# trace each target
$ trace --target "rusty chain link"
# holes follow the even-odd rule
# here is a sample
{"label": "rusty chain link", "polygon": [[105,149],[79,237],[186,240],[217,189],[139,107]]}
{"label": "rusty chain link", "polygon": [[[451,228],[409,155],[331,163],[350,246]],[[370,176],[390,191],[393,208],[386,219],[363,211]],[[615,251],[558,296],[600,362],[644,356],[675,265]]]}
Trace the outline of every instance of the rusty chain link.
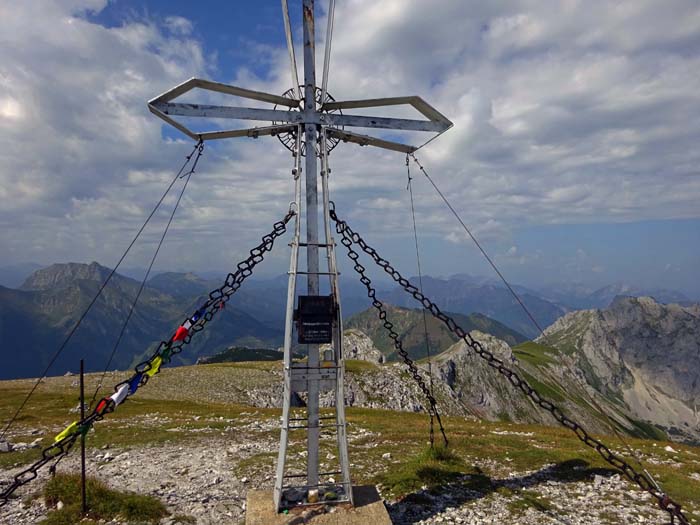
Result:
{"label": "rusty chain link", "polygon": [[[145,385],[149,378],[145,372],[151,369],[152,364],[157,357],[161,357],[163,365],[169,363],[173,355],[180,353],[185,345],[189,344],[194,334],[204,329],[206,325],[240,287],[245,279],[251,275],[256,265],[263,261],[266,253],[271,251],[277,238],[286,232],[288,223],[296,213],[291,209],[281,221],[275,223],[271,232],[262,237],[262,242],[251,250],[249,257],[239,263],[235,272],[228,274],[223,285],[209,293],[208,299],[196,312],[200,314],[196,323],[192,325],[191,332],[182,340],[175,343],[171,341],[161,341],[153,356],[135,367],[135,374],[129,379],[118,384],[114,388],[115,393],[122,386],[129,383],[140,376],[139,387]],[[64,437],[42,451],[42,457],[30,466],[15,476],[9,486],[0,493],[0,507],[4,506],[17,489],[35,479],[43,466],[68,454],[78,438],[89,431],[93,424],[115,409],[114,401],[106,396],[104,404],[98,404],[89,416],[78,422],[76,431]]]}
{"label": "rusty chain link", "polygon": [[[634,482],[656,499],[661,509],[669,513],[672,523],[678,523],[682,525],[690,525],[681,509],[681,505],[659,490],[650,478],[644,473],[637,472],[627,461],[614,453],[603,443],[589,434],[582,426],[568,417],[552,402],[544,398],[514,371],[506,367],[503,362],[486,349],[466,331],[456,324],[454,320],[443,312],[416,287],[405,278],[386,260],[379,255],[374,248],[368,245],[360,235],[351,229],[349,225],[338,217],[332,204],[330,210],[331,219],[336,223],[336,232],[342,236],[342,244],[351,249],[348,245],[355,244],[407,292],[419,302],[435,317],[444,323],[450,331],[459,337],[480,357],[491,367],[507,378],[510,383],[543,409],[547,411],[563,426],[573,431],[580,440],[588,446],[596,450],[605,461],[619,470],[630,480]],[[356,265],[365,270],[357,261],[357,252],[352,251],[356,256],[351,256]],[[380,302],[371,296],[375,302]]]}

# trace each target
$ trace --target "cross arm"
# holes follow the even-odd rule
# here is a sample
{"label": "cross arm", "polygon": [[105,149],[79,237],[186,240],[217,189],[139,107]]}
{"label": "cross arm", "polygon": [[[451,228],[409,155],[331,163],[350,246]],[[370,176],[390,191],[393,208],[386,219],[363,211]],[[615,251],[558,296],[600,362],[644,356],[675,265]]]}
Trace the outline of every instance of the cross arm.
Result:
{"label": "cross arm", "polygon": [[260,136],[274,136],[278,134],[295,130],[297,126],[291,125],[272,125],[274,126],[257,127],[238,130],[226,130],[206,132],[199,134],[199,138],[204,141],[228,138],[243,137],[257,138]]}
{"label": "cross arm", "polygon": [[375,128],[418,131],[436,132],[440,132],[445,130],[443,123],[426,120],[403,119],[395,118],[363,116],[359,115],[320,114],[320,123],[332,126],[337,126],[341,127],[346,126],[354,127]]}
{"label": "cross arm", "polygon": [[223,118],[244,120],[273,121],[291,123],[301,123],[304,119],[304,114],[298,111],[292,111],[268,109],[225,106],[206,105],[198,104],[163,102],[156,102],[149,105],[166,115],[172,115],[193,117]]}
{"label": "cross arm", "polygon": [[162,115],[169,115],[193,117],[221,118],[264,121],[283,122],[293,124],[306,123],[341,127],[345,126],[435,132],[445,131],[444,123],[434,121],[351,115],[314,113],[308,114],[302,112],[281,110],[182,103],[162,102],[149,103],[150,108],[157,110]]}
{"label": "cross arm", "polygon": [[326,132],[327,136],[339,139],[345,142],[350,142],[364,146],[368,145],[381,148],[404,153],[412,153],[416,151],[416,147],[365,135],[351,132],[334,128],[326,128]]}
{"label": "cross arm", "polygon": [[[368,99],[341,101],[333,101],[327,102],[322,106],[322,110],[333,111],[333,110],[352,109],[403,105],[411,105],[431,122],[435,124],[435,128],[428,131],[434,131],[443,132],[453,126],[453,123],[442,114],[418,96],[406,96],[404,97],[395,97],[372,99]],[[409,128],[399,128],[402,129],[411,129]]]}
{"label": "cross arm", "polygon": [[190,79],[156,97],[148,102],[149,105],[160,103],[166,103],[196,88],[265,102],[281,105],[287,107],[299,107],[299,100],[292,99],[282,96],[242,88],[212,81],[196,78],[190,78]]}

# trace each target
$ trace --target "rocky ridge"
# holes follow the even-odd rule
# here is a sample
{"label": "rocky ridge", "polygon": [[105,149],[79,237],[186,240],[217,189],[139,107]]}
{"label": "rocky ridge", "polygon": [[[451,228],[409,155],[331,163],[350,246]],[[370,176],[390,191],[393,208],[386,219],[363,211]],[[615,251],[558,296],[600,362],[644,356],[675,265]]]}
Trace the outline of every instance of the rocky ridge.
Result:
{"label": "rocky ridge", "polygon": [[618,409],[640,419],[660,426],[677,439],[700,440],[700,326],[700,305],[686,307],[675,304],[663,305],[648,297],[618,297],[608,309],[572,312],[555,322],[538,341],[544,344],[556,346],[569,354],[575,368],[581,371],[586,382],[596,392],[614,403]]}

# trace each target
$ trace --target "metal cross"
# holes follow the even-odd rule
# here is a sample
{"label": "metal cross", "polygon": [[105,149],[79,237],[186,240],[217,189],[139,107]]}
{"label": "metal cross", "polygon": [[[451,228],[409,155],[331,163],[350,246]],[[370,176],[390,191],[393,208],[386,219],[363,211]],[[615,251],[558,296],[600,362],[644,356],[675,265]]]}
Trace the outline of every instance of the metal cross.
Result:
{"label": "metal cross", "polygon": [[[335,101],[327,92],[327,86],[333,23],[334,0],[330,0],[322,88],[316,86],[315,53],[314,0],[303,0],[304,85],[299,85],[286,0],[281,0],[291,67],[293,87],[281,96],[200,79],[194,77],[149,101],[148,106],[151,112],[194,140],[202,141],[238,137],[277,136],[296,156],[295,178],[300,179],[300,156],[305,156],[306,242],[300,243],[298,218],[295,239],[292,244],[285,339],[285,397],[275,493],[275,503],[278,509],[283,507],[283,479],[288,429],[297,427],[290,426],[290,398],[292,390],[308,392],[307,411],[307,461],[306,488],[319,487],[319,389],[330,381],[336,384],[336,410],[340,458],[348,499],[352,502],[347,455],[344,414],[342,340],[342,318],[337,321],[334,336],[336,372],[332,380],[327,379],[329,369],[322,366],[317,346],[310,346],[308,360],[303,367],[295,366],[291,358],[292,311],[295,297],[297,273],[306,273],[309,296],[319,296],[319,274],[330,275],[332,294],[339,304],[335,258],[328,220],[328,152],[341,141],[373,146],[404,153],[413,153],[418,147],[353,132],[346,129],[355,127],[443,133],[453,125],[449,120],[418,96],[411,96],[358,100]],[[209,105],[174,102],[177,98],[196,88],[271,104],[272,108]],[[177,116],[246,120],[272,123],[265,126],[252,128],[195,132],[173,118]],[[426,119],[406,119],[342,114],[343,110],[394,106],[410,105]],[[317,156],[321,157],[325,243],[319,243]],[[299,246],[307,248],[307,272],[296,271]],[[319,272],[319,247],[326,248],[328,255],[328,272]],[[296,180],[296,211],[300,211],[300,180]],[[301,378],[307,386],[306,390],[295,390]]]}

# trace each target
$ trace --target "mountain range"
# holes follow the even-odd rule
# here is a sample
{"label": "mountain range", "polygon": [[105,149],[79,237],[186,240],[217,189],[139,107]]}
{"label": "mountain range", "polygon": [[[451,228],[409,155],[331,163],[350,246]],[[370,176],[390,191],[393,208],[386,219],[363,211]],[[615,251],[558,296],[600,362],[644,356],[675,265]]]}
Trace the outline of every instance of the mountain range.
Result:
{"label": "mountain range", "polygon": [[[18,288],[0,287],[0,335],[4,343],[0,352],[4,365],[0,371],[0,378],[39,376],[111,271],[94,261],[89,264],[73,263],[57,264],[32,271]],[[276,348],[282,344],[286,295],[287,275],[271,278],[250,278],[229,302],[225,311],[218,315],[215,329],[202,331],[183,353],[175,357],[175,364],[193,364],[198,358],[214,354],[232,346]],[[200,305],[210,290],[219,286],[221,281],[189,273],[167,272],[156,275],[149,280],[113,360],[109,368],[126,368],[146,357],[159,340],[169,338],[176,327]],[[460,319],[465,328],[479,330],[494,335],[512,345],[537,336],[538,332],[508,291],[491,280],[461,274],[445,278],[423,277],[424,292],[444,309]],[[116,273],[49,373],[57,374],[76,369],[79,358],[85,356],[87,370],[100,370],[105,366],[140,283],[136,280]],[[355,280],[341,278],[343,311],[347,326],[367,330],[390,361],[396,357],[373,312],[364,312],[370,305],[364,287]],[[405,347],[413,357],[420,358],[425,354],[422,317],[414,300],[399,288],[378,284],[378,294],[389,304],[403,331]],[[548,326],[571,311],[573,307],[545,298],[554,296],[515,286],[517,291],[542,327]],[[431,345],[437,352],[454,343],[454,338],[429,316],[428,320]],[[606,302],[608,295],[603,288],[588,295],[600,302]],[[13,269],[15,276],[36,266],[29,263]]]}
{"label": "mountain range", "polygon": [[[528,341],[513,346],[490,334],[473,329],[470,334],[539,393],[577,421],[582,422],[589,431],[611,434],[611,425],[620,432],[635,436],[700,443],[700,306],[664,305],[649,297],[618,297],[608,308],[584,310],[569,313],[550,326],[537,341]],[[461,341],[453,342],[444,337],[442,350],[430,359],[417,361],[424,374],[432,373],[435,395],[444,411],[456,415],[474,414],[481,419],[514,421],[524,423],[556,424],[555,418],[528,399],[502,375]],[[397,380],[397,371],[385,366],[376,367],[374,380],[364,377],[356,380],[354,399],[371,399],[372,392],[382,391],[382,407],[406,410],[420,410],[424,402],[408,374]],[[347,338],[366,358],[375,361],[378,352],[387,353],[385,336],[373,323],[355,323]],[[421,313],[391,308],[388,315],[406,344],[422,332],[413,328]],[[470,319],[453,316],[457,324],[466,329]],[[357,326],[372,334],[369,338]],[[395,364],[403,371],[403,364]]]}
{"label": "mountain range", "polygon": [[[678,439],[697,441],[700,437],[698,406],[700,399],[700,306],[664,305],[651,298],[616,297],[607,308],[572,311],[533,293],[519,291],[535,315],[558,316],[535,343],[526,341],[527,336],[498,319],[514,319],[513,302],[495,284],[470,282],[464,275],[446,279],[424,278],[424,290],[464,328],[480,332],[482,340],[508,363],[518,367],[531,384],[581,418],[590,420],[599,432],[606,429],[585,398],[592,395],[623,430],[649,436],[661,431]],[[33,272],[17,290],[0,286],[1,379],[39,376],[111,271],[95,262],[59,264]],[[516,395],[440,323],[428,315],[427,329],[434,369],[443,383],[443,396],[451,405],[497,418],[528,422],[551,422]],[[286,276],[247,281],[207,330],[202,331],[184,351],[175,357],[174,364],[190,364],[234,346],[275,350],[282,342]],[[165,273],[154,276],[147,284],[110,369],[127,369],[147,356],[160,339],[166,339],[219,283],[190,273]],[[140,282],[116,273],[50,372],[54,375],[77,369],[78,360],[84,356],[88,370],[103,370]],[[367,300],[362,285],[343,283],[345,326],[354,336],[358,347],[375,347],[388,363],[398,359],[392,343]],[[411,304],[398,289],[380,289],[390,318],[411,358],[420,362],[427,355],[422,310],[394,304]],[[468,310],[478,303],[489,315]]]}
{"label": "mountain range", "polygon": [[677,304],[688,305],[694,302],[680,291],[655,288],[643,288],[620,282],[607,285],[600,288],[592,288],[579,285],[561,285],[544,287],[538,290],[539,294],[551,301],[564,305],[572,310],[587,309],[595,309],[608,308],[617,296],[638,297],[652,297],[657,301],[663,304]]}
{"label": "mountain range", "polygon": [[[0,356],[4,365],[0,370],[0,379],[37,376],[41,374],[110,273],[109,269],[94,262],[89,264],[71,263],[59,264],[33,271],[17,290],[0,286],[0,335],[4,343],[0,350]],[[262,347],[275,349],[282,344],[285,309],[287,276],[280,276],[272,279],[249,279],[235,295],[210,329],[200,332],[184,352],[174,357],[174,364],[191,364],[201,357],[214,354],[232,346]],[[122,369],[132,366],[147,357],[160,339],[168,339],[178,325],[202,303],[210,290],[220,286],[221,280],[205,279],[191,273],[168,272],[156,275],[148,281],[109,368]],[[80,357],[85,357],[87,370],[99,371],[106,365],[122,325],[140,285],[137,281],[116,272],[58,359],[49,370],[49,374],[59,374],[77,369]],[[364,287],[352,281],[343,282],[343,313],[351,319],[370,305]],[[474,316],[469,325],[490,331],[514,342],[524,337],[483,316]],[[433,337],[442,340],[444,334],[436,333]],[[419,355],[421,350],[411,347],[411,351]]]}
{"label": "mountain range", "polygon": [[673,436],[686,436],[696,442],[700,441],[700,327],[700,305],[684,306],[676,304],[664,305],[649,297],[617,297],[608,308],[578,311],[567,314],[547,329],[537,342],[556,348],[567,356],[576,371],[590,387],[613,403],[618,411],[634,414],[637,418],[657,425]]}
{"label": "mountain range", "polygon": [[[75,263],[59,264],[33,272],[18,290],[0,287],[0,336],[4,344],[0,348],[0,357],[4,365],[0,371],[0,379],[40,375],[111,271],[94,262],[88,265]],[[87,370],[98,371],[105,366],[140,284],[133,279],[115,274],[81,324],[73,337],[49,372],[55,374],[77,369],[80,357],[85,357]],[[110,368],[115,369],[128,368],[147,356],[159,340],[169,338],[180,323],[195,311],[204,298],[204,294],[198,292],[187,295],[166,292],[146,285]],[[241,345],[274,347],[282,340],[283,334],[280,327],[252,315],[231,302],[217,317],[217,329],[201,331],[188,347],[188,351],[173,357],[176,364],[194,363],[198,356],[222,350],[231,345]]]}
{"label": "mountain range", "polygon": [[[700,306],[663,305],[650,298],[618,297],[609,308],[570,312],[547,329],[543,337],[512,346],[492,335],[473,328],[470,335],[545,398],[591,432],[611,435],[613,427],[622,434],[700,444]],[[441,413],[457,416],[475,416],[481,420],[558,425],[551,413],[537,406],[504,376],[461,341],[457,341],[429,324],[429,333],[433,352],[430,359],[424,359],[422,314],[419,310],[387,307],[388,316],[437,400]],[[396,356],[383,328],[369,310],[349,318],[345,332],[346,378],[346,401],[348,405],[407,411],[423,411],[426,407],[425,397],[402,362],[392,362]],[[261,407],[278,407],[281,402],[280,376],[278,372],[248,387],[243,395],[246,403]],[[238,352],[227,352],[216,357],[212,362],[241,360]],[[469,329],[473,318],[450,314],[462,328]],[[332,406],[333,396],[323,396],[322,406]],[[248,352],[247,359],[259,359]]]}

